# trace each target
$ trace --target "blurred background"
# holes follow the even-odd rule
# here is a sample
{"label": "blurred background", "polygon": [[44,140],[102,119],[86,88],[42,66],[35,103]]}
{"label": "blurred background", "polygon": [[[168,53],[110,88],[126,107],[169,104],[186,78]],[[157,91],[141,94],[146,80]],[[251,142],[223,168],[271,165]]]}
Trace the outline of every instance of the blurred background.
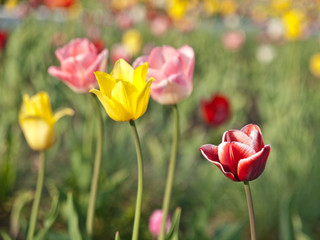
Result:
{"label": "blurred background", "polygon": [[[23,94],[33,95],[39,91],[47,91],[50,96],[53,109],[68,107],[75,109],[75,115],[71,118],[63,118],[56,126],[58,141],[46,154],[47,168],[38,224],[42,228],[51,223],[46,239],[71,239],[68,232],[67,194],[72,193],[80,230],[84,231],[96,141],[96,118],[89,94],[76,94],[61,81],[47,74],[49,66],[60,65],[54,52],[74,38],[88,38],[100,50],[109,49],[108,73],[117,59],[123,58],[131,63],[139,56],[149,53],[153,46],[170,45],[177,48],[187,44],[194,48],[196,56],[192,95],[179,104],[181,127],[181,136],[170,213],[177,207],[181,207],[180,239],[189,240],[216,239],[233,240],[250,239],[247,208],[243,184],[229,181],[217,167],[205,160],[200,153],[199,146],[208,143],[219,145],[224,130],[239,129],[249,123],[259,124],[266,144],[271,144],[272,148],[264,173],[251,184],[256,216],[258,239],[294,239],[299,240],[320,239],[320,164],[319,160],[320,150],[320,0],[237,1],[233,0],[97,0],[93,1],[69,0],[32,0],[28,1],[2,0],[0,7],[0,231],[3,239],[6,233],[14,239],[24,239],[30,212],[37,175],[38,154],[29,149],[18,123],[18,115],[22,102]],[[104,128],[103,153],[94,225],[95,239],[113,239],[116,231],[120,231],[121,239],[130,239],[135,206],[137,173],[135,148],[129,124],[112,121],[103,110]],[[162,106],[150,99],[148,110],[136,123],[141,138],[145,169],[145,183],[140,235],[141,240],[153,238],[148,229],[148,218],[155,209],[161,208],[173,133],[173,120],[170,106]]]}

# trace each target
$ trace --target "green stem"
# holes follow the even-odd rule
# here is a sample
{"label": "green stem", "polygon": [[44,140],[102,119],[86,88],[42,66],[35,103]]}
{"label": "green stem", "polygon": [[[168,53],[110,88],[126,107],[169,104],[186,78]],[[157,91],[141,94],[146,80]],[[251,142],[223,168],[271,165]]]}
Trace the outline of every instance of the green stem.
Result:
{"label": "green stem", "polygon": [[136,148],[137,155],[138,171],[138,183],[137,194],[136,205],[133,230],[132,239],[133,240],[138,240],[139,229],[139,225],[141,212],[142,196],[143,192],[143,162],[142,158],[141,147],[139,138],[135,124],[134,120],[130,120],[129,122],[134,136]]}
{"label": "green stem", "polygon": [[40,202],[42,191],[44,181],[45,169],[45,161],[44,152],[40,152],[39,154],[40,164],[38,172],[38,176],[37,180],[36,191],[34,197],[34,199],[31,212],[29,227],[27,236],[27,240],[32,240],[34,235],[38,214]]}
{"label": "green stem", "polygon": [[88,239],[92,239],[93,231],[93,224],[95,213],[95,205],[99,178],[101,162],[101,152],[102,146],[103,130],[102,117],[99,105],[95,97],[94,99],[94,103],[96,110],[98,119],[97,134],[97,139],[96,152],[94,165],[94,169],[92,178],[90,194],[89,203],[87,214],[86,228],[88,237]]}
{"label": "green stem", "polygon": [[178,147],[179,135],[179,116],[178,109],[177,105],[173,105],[173,109],[175,122],[175,126],[173,142],[170,161],[166,185],[164,198],[163,201],[163,205],[162,209],[163,213],[162,222],[159,236],[158,240],[163,240],[165,239],[166,231],[166,222],[168,215],[169,208],[172,189],[174,175],[176,163],[176,159]]}
{"label": "green stem", "polygon": [[249,182],[245,181],[244,184],[244,186],[246,194],[248,208],[250,224],[251,238],[251,240],[256,240],[256,231],[255,220],[254,209],[253,204],[252,197],[250,189]]}

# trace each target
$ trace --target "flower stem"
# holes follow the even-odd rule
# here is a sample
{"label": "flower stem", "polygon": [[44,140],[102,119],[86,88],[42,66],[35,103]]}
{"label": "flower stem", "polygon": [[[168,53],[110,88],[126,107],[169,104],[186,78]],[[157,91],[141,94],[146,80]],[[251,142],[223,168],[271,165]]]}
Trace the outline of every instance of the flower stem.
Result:
{"label": "flower stem", "polygon": [[38,172],[38,176],[37,180],[36,191],[34,197],[34,199],[31,212],[29,227],[27,236],[27,240],[32,240],[34,235],[38,214],[40,202],[42,191],[44,181],[45,169],[45,161],[44,152],[40,152],[39,154],[40,164]]}
{"label": "flower stem", "polygon": [[139,229],[139,225],[141,212],[141,208],[143,191],[143,162],[142,158],[141,147],[139,138],[135,123],[132,119],[129,122],[134,136],[136,148],[137,155],[138,171],[138,185],[137,194],[136,205],[133,230],[132,239],[133,240],[138,240]]}
{"label": "flower stem", "polygon": [[94,97],[94,103],[96,110],[98,119],[97,134],[97,139],[96,152],[94,165],[94,169],[92,178],[90,194],[89,203],[87,214],[86,228],[88,237],[88,239],[91,239],[93,234],[93,224],[95,213],[95,205],[99,178],[101,162],[101,156],[102,142],[103,134],[102,117],[98,102]]}
{"label": "flower stem", "polygon": [[256,231],[255,220],[254,209],[253,204],[252,197],[250,189],[249,182],[245,181],[244,184],[244,186],[246,194],[248,208],[250,224],[251,238],[251,240],[256,240]]}
{"label": "flower stem", "polygon": [[166,231],[166,223],[168,215],[169,208],[172,189],[174,175],[175,169],[177,152],[178,148],[179,134],[179,116],[178,109],[177,105],[172,105],[173,109],[175,122],[175,126],[173,142],[170,161],[166,185],[164,198],[163,201],[163,206],[162,208],[163,214],[160,232],[158,240],[163,240],[165,239]]}

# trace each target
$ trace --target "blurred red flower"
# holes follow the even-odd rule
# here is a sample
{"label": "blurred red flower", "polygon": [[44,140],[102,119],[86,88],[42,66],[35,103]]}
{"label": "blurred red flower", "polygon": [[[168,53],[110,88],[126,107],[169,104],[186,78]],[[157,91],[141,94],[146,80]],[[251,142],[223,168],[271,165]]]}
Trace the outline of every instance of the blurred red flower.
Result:
{"label": "blurred red flower", "polygon": [[5,48],[9,35],[9,33],[8,32],[4,30],[0,30],[0,51],[3,51]]}
{"label": "blurred red flower", "polygon": [[104,41],[101,39],[95,39],[97,40],[93,40],[92,42],[96,48],[98,52],[99,53],[100,53],[106,48],[105,45]]}
{"label": "blurred red flower", "polygon": [[210,125],[217,126],[218,126],[224,123],[230,116],[230,104],[228,98],[221,94],[215,94],[212,98],[210,101],[204,100],[201,103],[201,110],[202,116],[206,123]]}
{"label": "blurred red flower", "polygon": [[52,8],[68,8],[75,4],[78,1],[74,0],[45,0],[44,2],[47,7]]}

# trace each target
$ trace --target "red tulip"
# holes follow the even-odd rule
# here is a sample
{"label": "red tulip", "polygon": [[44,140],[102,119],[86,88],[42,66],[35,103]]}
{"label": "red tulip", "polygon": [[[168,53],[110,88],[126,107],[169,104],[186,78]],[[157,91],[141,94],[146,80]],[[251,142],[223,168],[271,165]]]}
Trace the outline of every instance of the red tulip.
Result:
{"label": "red tulip", "polygon": [[215,94],[210,101],[202,101],[201,106],[201,110],[203,118],[208,124],[215,126],[221,125],[223,123],[229,118],[230,114],[230,105],[228,99],[224,96],[220,94]]}
{"label": "red tulip", "polygon": [[263,139],[259,126],[252,124],[248,124],[240,130],[229,130],[224,133],[222,139],[222,143],[217,146],[209,144],[201,146],[200,150],[203,156],[209,161],[218,166],[225,176],[234,181],[250,181],[255,179],[261,175],[264,170],[266,163],[268,157],[271,149],[271,145],[264,145]]}
{"label": "red tulip", "polygon": [[4,50],[8,39],[8,32],[4,30],[0,30],[0,51]]}

